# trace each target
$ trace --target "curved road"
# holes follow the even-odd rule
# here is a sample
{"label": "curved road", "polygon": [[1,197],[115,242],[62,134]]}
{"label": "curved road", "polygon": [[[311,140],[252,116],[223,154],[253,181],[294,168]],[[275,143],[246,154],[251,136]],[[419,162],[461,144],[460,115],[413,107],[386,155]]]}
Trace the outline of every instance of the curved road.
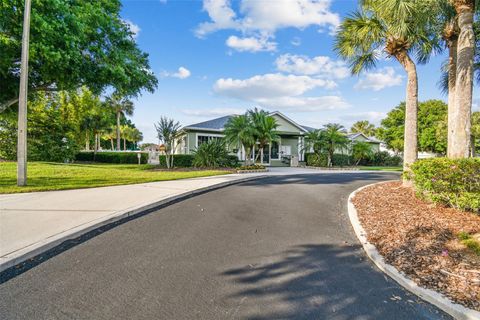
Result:
{"label": "curved road", "polygon": [[47,259],[40,256],[41,263],[15,276],[7,274],[2,275],[3,282],[0,286],[0,319],[242,319],[450,319],[444,313],[403,290],[380,272],[368,261],[354,235],[347,217],[346,202],[349,193],[360,186],[377,181],[399,178],[396,174],[374,173],[332,173],[273,177],[232,186],[203,194],[169,206],[112,228]]}

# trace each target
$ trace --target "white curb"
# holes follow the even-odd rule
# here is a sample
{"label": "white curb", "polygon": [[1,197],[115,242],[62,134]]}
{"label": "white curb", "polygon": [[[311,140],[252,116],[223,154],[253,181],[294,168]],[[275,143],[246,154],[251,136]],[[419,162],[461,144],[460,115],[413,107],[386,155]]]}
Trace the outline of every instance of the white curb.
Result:
{"label": "white curb", "polygon": [[368,242],[365,231],[361,225],[357,215],[357,211],[352,201],[352,200],[356,193],[370,186],[387,182],[380,182],[367,185],[358,189],[351,193],[348,199],[348,215],[357,237],[361,243],[368,257],[374,262],[377,267],[406,289],[423,299],[431,303],[452,316],[456,319],[465,320],[480,320],[480,312],[470,309],[458,304],[456,304],[439,293],[435,291],[418,286],[415,282],[409,279],[398,271],[395,267],[386,263],[383,258],[379,253],[374,245]]}
{"label": "white curb", "polygon": [[0,273],[16,265],[26,261],[59,245],[67,240],[74,239],[91,231],[126,218],[138,215],[144,212],[182,200],[198,194],[236,184],[262,178],[269,177],[266,175],[260,175],[258,176],[252,176],[223,182],[180,194],[154,202],[140,205],[116,212],[110,215],[102,217],[98,219],[75,227],[35,243],[19,250],[5,258],[0,258]]}

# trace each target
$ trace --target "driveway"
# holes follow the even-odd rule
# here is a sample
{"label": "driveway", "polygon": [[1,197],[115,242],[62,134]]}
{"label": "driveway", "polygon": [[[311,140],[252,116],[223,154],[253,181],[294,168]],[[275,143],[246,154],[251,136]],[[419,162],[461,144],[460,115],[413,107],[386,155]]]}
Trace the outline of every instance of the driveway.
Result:
{"label": "driveway", "polygon": [[191,198],[121,224],[105,228],[63,245],[70,250],[59,248],[35,260],[30,269],[19,269],[16,274],[2,274],[0,288],[0,318],[7,319],[450,319],[445,314],[405,291],[375,268],[365,256],[352,231],[346,212],[346,200],[350,192],[359,187],[372,182],[399,178],[397,173],[329,173],[312,175],[274,176],[224,188]]}

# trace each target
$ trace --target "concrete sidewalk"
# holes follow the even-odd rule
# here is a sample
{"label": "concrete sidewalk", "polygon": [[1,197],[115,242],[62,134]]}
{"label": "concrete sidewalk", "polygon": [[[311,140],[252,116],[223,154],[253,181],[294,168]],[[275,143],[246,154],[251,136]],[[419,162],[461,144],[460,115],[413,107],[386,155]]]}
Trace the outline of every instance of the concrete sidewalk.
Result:
{"label": "concrete sidewalk", "polygon": [[[224,186],[264,176],[302,174],[320,174],[326,171],[300,168],[271,168],[268,173],[238,174],[140,184],[83,189],[0,195],[0,272],[52,248],[68,239],[72,239],[99,227],[146,210],[151,209],[189,195]],[[338,173],[350,173],[347,171],[340,171]],[[349,171],[351,173],[360,171]]]}

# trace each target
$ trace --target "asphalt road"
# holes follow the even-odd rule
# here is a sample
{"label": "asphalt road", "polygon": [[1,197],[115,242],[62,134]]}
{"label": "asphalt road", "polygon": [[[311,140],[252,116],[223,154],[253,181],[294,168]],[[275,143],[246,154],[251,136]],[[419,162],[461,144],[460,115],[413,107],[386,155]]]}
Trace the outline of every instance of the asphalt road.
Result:
{"label": "asphalt road", "polygon": [[333,173],[326,174],[273,177],[232,186],[207,193],[185,200],[109,229],[85,241],[72,242],[73,247],[50,257],[38,257],[41,263],[15,276],[4,274],[0,286],[0,319],[221,319],[450,319],[445,314],[402,289],[376,269],[366,257],[356,239],[347,217],[346,202],[349,193],[360,186],[377,181],[398,178],[397,174],[367,173]]}

